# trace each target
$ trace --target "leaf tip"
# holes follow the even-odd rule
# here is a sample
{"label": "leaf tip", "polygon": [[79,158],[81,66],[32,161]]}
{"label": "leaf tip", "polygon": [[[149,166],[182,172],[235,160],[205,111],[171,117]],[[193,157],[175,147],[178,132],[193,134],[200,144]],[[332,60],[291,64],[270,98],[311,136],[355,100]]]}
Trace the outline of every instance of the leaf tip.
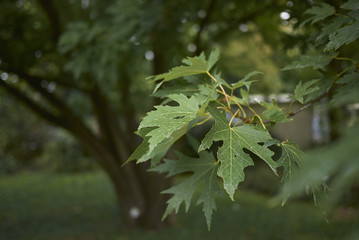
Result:
{"label": "leaf tip", "polygon": [[209,233],[211,230],[211,221],[208,222],[207,220],[207,229]]}

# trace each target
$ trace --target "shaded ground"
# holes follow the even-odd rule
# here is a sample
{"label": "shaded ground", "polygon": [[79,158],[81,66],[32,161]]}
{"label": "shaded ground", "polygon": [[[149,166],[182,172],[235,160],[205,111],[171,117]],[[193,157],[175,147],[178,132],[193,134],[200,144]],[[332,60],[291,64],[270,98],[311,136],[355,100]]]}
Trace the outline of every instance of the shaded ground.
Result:
{"label": "shaded ground", "polygon": [[119,221],[119,212],[116,206],[115,197],[107,179],[101,172],[75,175],[58,175],[42,173],[24,173],[16,176],[0,178],[0,239],[13,240],[21,239],[56,240],[87,240],[102,239],[106,240],[147,239],[172,239],[237,239],[250,240],[259,239],[263,240],[286,239],[300,240],[335,239],[342,239],[347,235],[352,233],[358,224],[351,218],[338,221],[332,220],[328,224],[323,218],[318,209],[309,204],[297,203],[291,203],[283,207],[269,207],[266,198],[252,193],[242,192],[237,197],[238,201],[234,203],[224,200],[219,201],[218,207],[219,211],[214,214],[211,232],[207,232],[204,217],[198,207],[186,214],[181,213],[175,226],[155,232],[135,231],[128,231],[124,229]]}

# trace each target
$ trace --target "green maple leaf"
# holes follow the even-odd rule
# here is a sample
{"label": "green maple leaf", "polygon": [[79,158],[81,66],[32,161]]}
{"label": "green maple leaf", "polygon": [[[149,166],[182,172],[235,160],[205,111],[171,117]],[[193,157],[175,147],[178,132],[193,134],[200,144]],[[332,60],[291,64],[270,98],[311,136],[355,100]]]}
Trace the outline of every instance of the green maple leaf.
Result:
{"label": "green maple leaf", "polygon": [[336,17],[331,23],[327,25],[322,28],[320,33],[316,39],[316,41],[317,41],[325,37],[327,37],[331,34],[336,31],[344,24],[350,20],[351,19],[343,15],[340,15]]}
{"label": "green maple leaf", "polygon": [[236,102],[240,104],[241,105],[245,106],[249,106],[250,102],[250,98],[249,93],[248,91],[244,90],[244,88],[241,88],[240,90],[240,94],[241,96],[239,97],[233,96],[230,101],[231,101],[232,104],[236,104]]}
{"label": "green maple leaf", "polygon": [[[282,154],[280,158],[277,162],[278,163],[278,167],[283,167],[283,174],[281,180],[283,184],[284,182],[284,188],[287,188],[287,184],[286,184],[291,178],[293,174],[298,168],[302,166],[303,162],[304,152],[303,152],[297,147],[293,144],[288,142],[281,144],[282,150]],[[282,204],[283,206],[287,200],[289,196],[290,195],[283,195]]]}
{"label": "green maple leaf", "polygon": [[346,104],[359,102],[359,93],[358,95],[359,89],[359,80],[358,82],[359,77],[359,73],[356,72],[352,72],[343,76],[338,82],[340,84],[345,84],[339,88],[333,97],[332,101],[331,99],[331,104],[335,106],[345,105]]}
{"label": "green maple leaf", "polygon": [[331,61],[335,56],[331,55],[319,55],[313,56],[303,55],[305,56],[301,56],[300,59],[295,61],[289,65],[283,68],[282,70],[286,70],[301,69],[309,67],[313,67],[313,69],[320,69],[329,64]]}
{"label": "green maple leaf", "polygon": [[328,92],[336,81],[337,79],[338,78],[334,76],[332,77],[323,76],[316,84],[316,88],[317,87],[320,89],[310,94],[305,97],[305,102],[309,102],[314,101],[326,92]]}
{"label": "green maple leaf", "polygon": [[220,52],[218,48],[211,52],[211,54],[210,54],[207,62],[207,66],[206,70],[209,71],[210,71],[215,64],[216,64],[220,57]]}
{"label": "green maple leaf", "polygon": [[339,29],[328,37],[330,41],[324,49],[324,51],[336,50],[337,49],[342,46],[346,44],[348,44],[358,39],[359,37],[359,21],[357,21],[353,24]]}
{"label": "green maple leaf", "polygon": [[281,157],[278,161],[278,166],[283,166],[284,168],[283,176],[282,177],[282,181],[284,182],[288,179],[290,179],[293,173],[297,168],[302,166],[304,154],[304,152],[300,150],[297,146],[292,143],[288,142],[286,142],[281,144],[282,149],[282,153]]}
{"label": "green maple leaf", "polygon": [[141,123],[137,132],[137,134],[143,138],[143,142],[141,144],[133,153],[126,162],[125,164],[133,160],[137,160],[137,163],[143,162],[151,159],[151,165],[156,166],[171,146],[175,142],[187,132],[192,126],[192,121],[196,121],[197,117],[204,113],[209,100],[217,98],[218,94],[212,85],[201,84],[191,98],[189,98],[183,94],[170,94],[165,96],[169,97],[165,100],[168,101],[175,100],[180,106],[155,106],[156,110],[148,113]]}
{"label": "green maple leaf", "polygon": [[253,164],[251,157],[242,150],[246,149],[254,153],[265,161],[276,174],[277,164],[272,159],[273,152],[267,148],[260,145],[257,143],[265,142],[271,138],[268,132],[256,129],[254,126],[246,124],[241,126],[233,127],[229,126],[225,113],[218,110],[215,105],[211,103],[207,108],[207,109],[214,119],[215,123],[211,130],[207,133],[200,146],[199,151],[209,148],[213,143],[215,141],[223,141],[223,145],[219,148],[217,156],[221,164],[217,174],[223,179],[225,189],[233,201],[234,193],[239,183],[244,180],[244,168]]}
{"label": "green maple leaf", "polygon": [[149,137],[148,141],[149,145],[148,147],[151,152],[155,147],[166,139],[168,139],[175,131],[179,130],[189,124],[190,122],[198,117],[197,113],[199,109],[198,105],[200,104],[195,97],[188,98],[182,94],[172,94],[167,97],[176,102],[180,105],[178,106],[155,106],[156,110],[149,112],[146,117],[142,121],[138,129],[149,128],[153,128],[144,136]]}
{"label": "green maple leaf", "polygon": [[173,210],[177,213],[182,203],[184,203],[186,211],[187,212],[190,206],[194,194],[197,189],[204,184],[204,186],[198,199],[197,204],[203,204],[203,210],[207,223],[208,229],[210,229],[211,222],[213,211],[216,210],[215,197],[216,194],[221,193],[216,179],[217,175],[218,164],[212,153],[205,151],[199,153],[199,158],[192,158],[177,152],[178,160],[171,160],[165,159],[163,164],[161,164],[150,170],[152,171],[156,171],[161,173],[168,172],[167,176],[171,176],[182,173],[189,172],[193,172],[193,175],[179,184],[172,187],[162,192],[168,194],[173,194],[170,200],[166,201],[168,205],[164,214],[163,219],[165,219]]}
{"label": "green maple leaf", "polygon": [[236,89],[243,86],[247,86],[246,87],[248,91],[250,87],[252,82],[254,82],[253,80],[251,81],[247,81],[253,76],[259,74],[263,74],[263,73],[258,71],[254,71],[249,73],[244,77],[244,78],[240,80],[236,83],[231,84],[231,89]]}
{"label": "green maple leaf", "polygon": [[174,94],[182,94],[189,97],[198,92],[199,91],[197,86],[177,86],[175,87],[167,87],[160,90],[153,94],[152,95],[152,96],[160,98],[165,98],[169,95]]}
{"label": "green maple leaf", "polygon": [[168,81],[181,77],[200,74],[208,72],[207,71],[207,67],[208,63],[206,61],[199,57],[188,57],[184,63],[189,65],[184,65],[172,68],[168,73],[160,74],[161,75],[157,75],[151,80],[155,81],[163,79],[164,82]]}
{"label": "green maple leaf", "polygon": [[123,165],[124,165],[133,160],[137,160],[137,164],[138,163],[144,162],[151,159],[151,166],[156,166],[165,155],[168,150],[173,144],[175,142],[181,137],[186,134],[188,130],[186,125],[174,132],[173,132],[169,138],[160,143],[151,150],[149,148],[150,144],[149,142],[150,136],[146,136],[150,131],[155,128],[147,128],[141,129],[136,133],[143,138],[143,142],[139,145],[129,158]]}
{"label": "green maple leaf", "polygon": [[[282,205],[284,205],[292,193],[292,192],[296,193],[296,190],[293,191],[293,185],[295,185],[297,180],[293,182],[293,178],[298,178],[298,173],[303,168],[304,164],[305,153],[292,143],[288,142],[283,142],[285,143],[281,143],[282,150],[282,154],[280,158],[277,162],[279,167],[283,167],[283,174],[281,180],[284,185],[282,193]],[[317,183],[312,183],[306,184],[307,192],[310,189],[313,195],[313,200],[315,205],[321,208],[323,214],[325,214],[325,209],[323,208],[325,199],[326,201],[328,188],[322,179]],[[303,176],[304,178],[308,176]]]}
{"label": "green maple leaf", "polygon": [[260,105],[267,109],[262,112],[262,117],[272,122],[288,122],[293,120],[287,117],[287,113],[282,109],[280,108],[276,102],[271,103],[261,102]]}
{"label": "green maple leaf", "polygon": [[213,75],[216,80],[217,78],[217,84],[216,82],[215,87],[217,87],[221,85],[225,86],[231,89],[232,88],[226,81],[226,80],[221,77],[221,72],[217,73],[214,73]]}
{"label": "green maple leaf", "polygon": [[343,9],[351,10],[355,10],[359,9],[359,2],[356,0],[350,0],[348,1],[339,7],[341,7]]}
{"label": "green maple leaf", "polygon": [[302,84],[302,81],[299,82],[296,87],[294,92],[295,94],[295,99],[296,99],[301,103],[303,104],[305,101],[304,102],[304,97],[313,93],[319,90],[319,87],[312,87],[312,85],[313,85],[319,81],[321,80],[319,79],[314,79],[310,81],[309,81],[304,84]]}
{"label": "green maple leaf", "polygon": [[321,3],[321,6],[315,6],[309,9],[304,12],[306,14],[308,14],[315,15],[309,18],[301,24],[301,26],[310,21],[312,21],[311,24],[315,24],[314,23],[324,19],[334,14],[335,13],[335,9],[334,7],[330,5],[325,3]]}
{"label": "green maple leaf", "polygon": [[183,60],[184,65],[172,68],[169,72],[147,78],[153,81],[163,80],[156,85],[154,92],[161,86],[163,82],[170,81],[182,77],[195,75],[202,74],[209,72],[213,67],[219,59],[219,53],[220,55],[219,49],[215,49],[217,50],[212,51],[207,61],[204,54],[194,57],[189,57]]}

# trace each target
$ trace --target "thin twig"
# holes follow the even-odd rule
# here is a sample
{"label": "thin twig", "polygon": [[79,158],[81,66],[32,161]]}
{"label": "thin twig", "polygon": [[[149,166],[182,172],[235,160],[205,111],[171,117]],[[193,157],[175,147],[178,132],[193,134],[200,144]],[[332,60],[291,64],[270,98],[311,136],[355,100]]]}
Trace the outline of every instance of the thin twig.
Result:
{"label": "thin twig", "polygon": [[291,117],[301,112],[310,107],[315,103],[318,102],[328,95],[329,91],[325,93],[320,96],[309,103],[303,106],[294,112],[291,112],[286,116]]}

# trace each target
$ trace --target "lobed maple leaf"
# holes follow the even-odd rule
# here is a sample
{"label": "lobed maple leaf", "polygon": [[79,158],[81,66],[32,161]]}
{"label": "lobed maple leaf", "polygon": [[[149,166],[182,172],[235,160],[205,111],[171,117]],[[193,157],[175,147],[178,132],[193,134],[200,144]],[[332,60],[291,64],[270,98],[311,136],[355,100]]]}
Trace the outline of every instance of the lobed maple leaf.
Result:
{"label": "lobed maple leaf", "polygon": [[323,38],[326,37],[327,39],[330,35],[331,34],[339,29],[342,25],[346,23],[351,19],[344,15],[339,15],[329,24],[324,26],[321,31],[319,35],[317,36],[316,41],[318,41]]}
{"label": "lobed maple leaf", "polygon": [[224,180],[224,187],[232,200],[235,191],[239,183],[244,180],[244,168],[254,164],[249,154],[245,153],[244,148],[255,154],[265,161],[276,174],[277,163],[271,159],[273,152],[267,148],[258,144],[258,143],[265,142],[271,138],[267,131],[257,129],[253,126],[248,124],[234,127],[229,126],[225,113],[219,111],[212,102],[207,108],[208,112],[211,114],[215,121],[215,123],[211,130],[205,136],[198,150],[199,151],[207,149],[212,145],[214,141],[223,141],[223,145],[219,148],[217,156],[221,164],[218,171],[218,175]]}
{"label": "lobed maple leaf", "polygon": [[359,2],[356,0],[350,0],[348,1],[339,7],[343,8],[341,9],[354,10],[358,10],[359,8]]}
{"label": "lobed maple leaf", "polygon": [[353,72],[343,76],[338,82],[339,84],[343,84],[344,85],[339,88],[338,88],[331,102],[332,105],[337,106],[353,103],[355,103],[359,102],[359,94],[358,96],[359,89],[359,85],[358,81],[359,77],[359,73],[355,72]]}
{"label": "lobed maple leaf", "polygon": [[176,131],[187,125],[190,121],[194,120],[197,116],[198,107],[199,103],[195,97],[188,98],[182,94],[172,94],[167,97],[176,102],[180,105],[178,106],[155,106],[156,110],[149,112],[145,118],[141,122],[138,129],[149,128],[153,128],[145,136],[149,137],[148,141],[149,145],[149,151],[151,151],[159,144],[163,141],[168,138]]}
{"label": "lobed maple leaf", "polygon": [[209,72],[213,67],[219,59],[220,52],[218,48],[217,50],[212,51],[207,60],[203,53],[199,56],[193,57],[189,57],[183,60],[184,65],[172,68],[169,72],[149,77],[148,79],[155,82],[161,80],[155,87],[154,92],[156,92],[163,83],[169,81],[182,77],[190,76],[194,75],[203,74]]}
{"label": "lobed maple leaf", "polygon": [[[284,188],[287,188],[287,181],[289,181],[293,174],[298,168],[302,166],[304,153],[298,148],[293,144],[289,142],[286,142],[281,144],[282,152],[282,154],[280,158],[277,162],[278,163],[278,167],[283,167],[283,174],[281,180],[283,184],[284,182]],[[282,204],[283,206],[287,200],[289,196],[290,195],[283,195]]]}
{"label": "lobed maple leaf", "polygon": [[329,42],[324,49],[324,51],[336,50],[340,47],[344,45],[346,45],[358,39],[359,37],[359,21],[356,21],[351,25],[343,27],[339,29],[330,35],[329,36]]}
{"label": "lobed maple leaf", "polygon": [[190,206],[195,191],[204,183],[204,186],[200,194],[197,204],[203,204],[203,210],[207,223],[208,229],[210,229],[211,222],[213,211],[216,210],[215,197],[216,194],[221,193],[216,179],[217,175],[218,164],[212,153],[205,151],[199,152],[199,158],[192,158],[180,153],[175,152],[179,159],[177,160],[171,160],[165,159],[163,164],[161,164],[151,169],[151,171],[155,171],[161,173],[168,172],[167,177],[186,172],[193,172],[193,175],[179,184],[172,187],[161,193],[172,194],[174,195],[167,201],[168,205],[164,214],[163,219],[166,218],[173,210],[177,213],[182,203],[184,203],[186,211],[187,212]]}
{"label": "lobed maple leaf", "polygon": [[302,81],[299,82],[296,87],[294,92],[295,94],[295,99],[296,99],[301,103],[303,104],[305,101],[304,102],[304,97],[313,93],[319,90],[319,87],[316,86],[314,87],[311,86],[313,85],[319,81],[321,80],[319,79],[314,79],[312,80],[307,82],[303,84],[302,85]]}
{"label": "lobed maple leaf", "polygon": [[168,150],[172,145],[175,142],[181,137],[186,134],[187,130],[187,124],[178,130],[174,131],[169,138],[165,140],[156,146],[151,150],[149,148],[149,142],[150,136],[146,136],[150,131],[155,128],[145,128],[138,131],[137,134],[143,138],[143,142],[139,145],[129,158],[123,165],[124,165],[133,160],[137,160],[137,164],[138,163],[144,162],[151,159],[151,166],[157,165],[165,155]]}
{"label": "lobed maple leaf", "polygon": [[302,55],[304,56],[300,56],[300,59],[295,61],[289,65],[283,68],[282,70],[286,70],[301,69],[309,67],[311,67],[316,70],[316,69],[320,69],[329,64],[332,60],[332,59],[336,57],[335,55],[317,55],[313,56],[307,55]]}
{"label": "lobed maple leaf", "polygon": [[254,80],[250,81],[247,81],[253,76],[259,74],[264,74],[261,72],[257,71],[253,71],[249,73],[243,78],[236,83],[231,84],[231,89],[236,89],[243,86],[247,86],[246,87],[248,91],[250,87],[252,82],[254,82]]}
{"label": "lobed maple leaf", "polygon": [[[289,142],[285,142],[280,144],[282,148],[282,154],[280,158],[277,162],[279,167],[283,167],[283,174],[281,180],[284,185],[282,193],[282,206],[284,205],[292,193],[293,182],[293,178],[298,178],[298,172],[304,165],[305,154],[294,144]],[[310,183],[306,184],[307,193],[310,189],[313,195],[313,200],[315,205],[321,208],[323,214],[325,214],[325,210],[323,206],[324,201],[327,197],[328,188],[323,179],[319,179],[318,183]],[[305,182],[305,178],[309,176],[303,176]]]}
{"label": "lobed maple leaf", "polygon": [[266,119],[270,121],[275,123],[278,122],[288,122],[292,120],[293,119],[288,118],[288,116],[286,112],[281,108],[279,106],[274,100],[272,103],[262,102],[260,102],[260,105],[264,107],[266,110],[263,111],[262,114],[263,119]]}
{"label": "lobed maple leaf", "polygon": [[142,121],[138,129],[137,134],[143,138],[143,142],[141,144],[133,153],[126,162],[125,164],[133,160],[137,160],[137,163],[143,162],[151,159],[151,165],[153,166],[157,165],[164,156],[173,143],[177,141],[181,137],[193,126],[192,121],[194,122],[199,116],[203,114],[208,103],[211,99],[215,99],[218,95],[214,87],[210,85],[203,84],[198,86],[199,92],[195,93],[190,98],[181,93],[179,94],[171,94],[167,95],[167,102],[173,101],[177,102],[180,106],[155,106],[156,110],[149,112],[146,117]]}
{"label": "lobed maple leaf", "polygon": [[335,9],[334,7],[330,5],[325,3],[321,3],[321,6],[314,6],[303,13],[308,14],[314,15],[302,23],[301,26],[310,21],[312,21],[311,24],[315,24],[314,23],[324,19],[334,14],[335,13]]}

